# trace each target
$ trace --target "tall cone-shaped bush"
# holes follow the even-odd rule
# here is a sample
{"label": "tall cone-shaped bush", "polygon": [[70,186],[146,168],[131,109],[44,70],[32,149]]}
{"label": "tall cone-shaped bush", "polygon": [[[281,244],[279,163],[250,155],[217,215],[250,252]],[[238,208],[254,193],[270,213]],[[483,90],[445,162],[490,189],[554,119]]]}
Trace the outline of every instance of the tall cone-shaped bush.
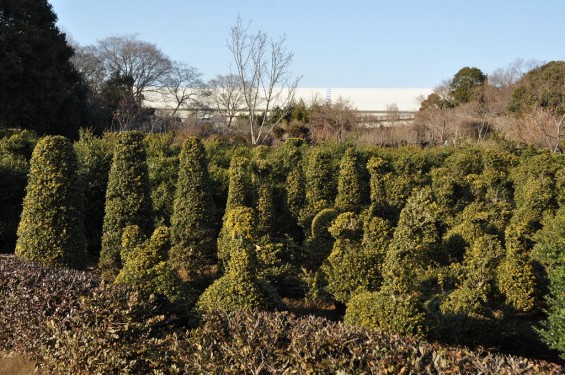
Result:
{"label": "tall cone-shaped bush", "polygon": [[289,210],[296,220],[298,219],[304,206],[306,198],[305,195],[305,178],[302,167],[302,155],[299,148],[301,143],[287,141],[286,145],[290,148],[289,155],[290,170],[286,179],[286,191],[287,205]]}
{"label": "tall cone-shaped bush", "polygon": [[99,266],[104,274],[111,277],[116,275],[122,266],[121,249],[121,239],[124,228],[130,225],[137,225],[146,237],[152,232],[153,222],[153,214],[148,173],[146,162],[146,154],[143,144],[143,135],[136,131],[119,133],[115,147],[106,195],[105,216],[104,214],[102,245]]}
{"label": "tall cone-shaped bush", "polygon": [[39,141],[34,149],[30,163],[30,171],[28,184],[23,204],[23,209],[17,233],[18,237],[15,252],[17,256],[46,265],[80,266],[84,263],[86,255],[86,244],[82,213],[82,197],[77,170],[78,166],[77,159],[71,143],[66,138],[59,136],[48,136]]}
{"label": "tall cone-shaped bush", "polygon": [[358,163],[358,155],[353,147],[347,149],[341,161],[338,178],[337,196],[335,203],[335,208],[340,211],[360,212],[362,203],[361,182],[361,178]]}
{"label": "tall cone-shaped bush", "polygon": [[172,247],[170,255],[171,261],[177,268],[185,270],[190,273],[196,272],[203,265],[215,257],[215,241],[213,221],[214,217],[214,203],[212,198],[206,156],[204,146],[198,138],[190,137],[184,142],[180,157],[179,174],[174,203],[174,209],[171,221]]}

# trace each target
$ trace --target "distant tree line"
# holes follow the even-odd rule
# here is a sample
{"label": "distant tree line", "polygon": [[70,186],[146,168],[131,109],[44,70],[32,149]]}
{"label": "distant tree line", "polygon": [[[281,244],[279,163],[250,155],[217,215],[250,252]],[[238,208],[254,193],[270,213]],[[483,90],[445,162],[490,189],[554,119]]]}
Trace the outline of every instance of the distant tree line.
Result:
{"label": "distant tree line", "polygon": [[[519,60],[488,75],[475,67],[464,67],[424,98],[412,126],[403,126],[398,119],[398,109],[392,102],[385,117],[391,121],[373,124],[368,117],[359,115],[346,97],[330,102],[315,97],[310,103],[294,100],[294,91],[299,81],[289,70],[294,54],[286,50],[284,38],[274,39],[261,31],[255,32],[240,17],[229,31],[228,42],[234,70],[205,82],[199,69],[184,62],[173,61],[154,44],[141,40],[135,35],[109,36],[91,45],[81,46],[68,39],[55,25],[56,16],[46,0],[3,2],[0,7],[0,64],[0,127],[29,129],[41,134],[58,134],[77,139],[79,128],[92,128],[97,135],[107,131],[139,130],[145,132],[173,131],[178,134],[204,136],[213,135],[256,144],[273,144],[288,138],[298,137],[310,141],[355,139],[361,142],[390,146],[404,144],[430,145],[471,141],[483,142],[490,139],[516,145],[530,144],[556,151],[562,151],[564,121],[565,61],[555,61],[544,64]],[[151,100],[166,103],[167,111],[157,113],[150,105]]]}

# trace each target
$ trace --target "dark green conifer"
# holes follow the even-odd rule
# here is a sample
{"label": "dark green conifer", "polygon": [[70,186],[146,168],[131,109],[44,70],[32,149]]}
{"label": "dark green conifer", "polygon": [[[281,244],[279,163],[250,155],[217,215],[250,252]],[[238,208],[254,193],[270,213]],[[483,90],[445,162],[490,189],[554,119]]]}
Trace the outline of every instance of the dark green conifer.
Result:
{"label": "dark green conifer", "polygon": [[146,154],[143,144],[143,135],[138,132],[123,132],[118,135],[114,151],[106,195],[106,202],[103,229],[102,246],[99,263],[99,267],[106,276],[112,277],[116,275],[122,267],[121,248],[121,239],[124,228],[130,225],[138,225],[142,234],[146,236],[152,232],[153,222],[153,213],[150,192],[150,186],[146,161]]}
{"label": "dark green conifer", "polygon": [[82,213],[82,193],[77,172],[78,166],[77,159],[71,144],[67,139],[61,136],[48,136],[38,142],[32,154],[28,184],[24,200],[15,253],[22,258],[46,265],[56,265],[79,266],[84,264],[86,255],[86,244]]}

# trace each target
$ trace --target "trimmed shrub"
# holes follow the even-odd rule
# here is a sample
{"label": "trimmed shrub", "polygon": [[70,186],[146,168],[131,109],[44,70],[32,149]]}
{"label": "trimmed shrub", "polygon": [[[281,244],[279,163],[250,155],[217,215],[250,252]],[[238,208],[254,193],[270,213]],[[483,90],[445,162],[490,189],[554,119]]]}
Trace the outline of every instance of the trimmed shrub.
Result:
{"label": "trimmed shrub", "polygon": [[170,133],[166,133],[154,134],[147,134],[144,138],[144,142],[147,152],[147,164],[151,189],[151,195],[156,225],[161,225],[170,226],[172,216],[174,209],[174,203],[179,171],[179,156],[180,148],[173,144],[173,135]]}
{"label": "trimmed shrub", "polygon": [[138,225],[143,235],[150,235],[153,225],[153,212],[150,191],[150,186],[146,161],[146,154],[143,144],[143,134],[133,131],[118,134],[113,157],[106,194],[106,202],[103,226],[102,247],[99,262],[99,266],[105,276],[112,278],[116,275],[122,267],[121,248],[121,238],[124,228],[130,225]]}
{"label": "trimmed shrub", "polygon": [[232,247],[230,250],[230,258],[225,275],[218,279],[209,287],[204,292],[200,297],[196,305],[197,312],[204,313],[219,310],[271,310],[281,306],[281,301],[275,290],[269,283],[262,279],[256,278],[256,273],[257,261],[255,251],[252,244],[242,238],[234,238],[232,241]]}
{"label": "trimmed shrub", "polygon": [[309,157],[305,173],[306,175],[306,200],[311,212],[318,213],[321,209],[329,207],[335,198],[336,192],[336,185],[333,176],[332,159],[330,155],[317,148],[313,148]]}
{"label": "trimmed shrub", "polygon": [[229,172],[229,186],[225,212],[227,213],[232,209],[239,206],[248,206],[249,180],[247,172],[249,163],[249,159],[242,157],[233,157],[230,163]]}
{"label": "trimmed shrub", "polygon": [[29,161],[37,140],[37,136],[32,132],[27,130],[17,131],[4,130],[3,138],[0,138],[0,252],[6,252],[13,253],[17,237],[17,230],[22,210],[22,203],[25,196],[25,190],[27,183],[29,171]]}
{"label": "trimmed shrub", "polygon": [[201,272],[201,268],[215,258],[216,242],[216,232],[214,226],[214,203],[212,198],[205,151],[201,141],[194,137],[190,137],[184,142],[180,157],[179,178],[177,184],[171,230],[173,246],[170,255],[171,261],[177,268],[185,270],[192,277]]}
{"label": "trimmed shrub", "polygon": [[250,207],[238,206],[226,212],[223,225],[218,238],[218,258],[223,266],[226,267],[229,263],[232,249],[234,245],[233,241],[237,238],[252,243],[256,242],[257,238],[256,227],[256,219],[254,211]]}
{"label": "trimmed shrub", "polygon": [[386,189],[385,182],[383,177],[386,172],[386,168],[387,164],[386,161],[378,157],[372,157],[367,164],[367,168],[370,174],[370,192],[371,206],[370,210],[371,214],[383,217],[386,215],[388,205],[386,199]]}
{"label": "trimmed shrub", "polygon": [[533,245],[531,240],[528,239],[528,230],[525,225],[512,224],[506,228],[506,257],[502,261],[497,271],[499,290],[506,299],[506,303],[520,311],[529,312],[535,309],[537,305],[536,296],[536,279],[530,257],[529,253]]}
{"label": "trimmed shrub", "polygon": [[409,290],[418,289],[418,277],[427,269],[438,265],[438,260],[442,258],[439,248],[440,238],[440,232],[439,211],[429,188],[416,189],[401,212],[398,224],[395,228],[393,238],[386,255],[383,267],[383,277],[390,283],[397,284]]}
{"label": "trimmed shrub", "polygon": [[302,156],[299,148],[300,143],[288,141],[284,145],[292,150],[289,153],[290,164],[289,166],[290,170],[286,178],[286,185],[285,183],[286,193],[287,205],[295,220],[298,220],[304,207],[306,200],[306,182],[302,166]]}
{"label": "trimmed shrub", "polygon": [[335,208],[340,211],[360,212],[363,203],[362,194],[362,182],[358,162],[358,155],[354,148],[348,148],[345,153],[341,161],[338,178],[337,194],[335,202]]}
{"label": "trimmed shrub", "polygon": [[424,314],[417,310],[417,302],[414,296],[402,294],[398,295],[388,288],[384,288],[383,290],[376,292],[365,291],[354,296],[348,301],[346,312],[344,319],[344,323],[348,325],[373,329],[383,333],[396,334],[400,333],[405,335],[414,336],[422,336],[423,332],[422,330],[424,319]]}
{"label": "trimmed shrub", "polygon": [[484,235],[474,241],[465,254],[465,259],[459,271],[459,275],[456,288],[450,293],[441,306],[441,311],[445,314],[456,314],[480,320],[485,320],[491,318],[493,301],[497,294],[496,285],[496,270],[504,254],[500,241],[495,236],[489,235]]}
{"label": "trimmed shrub", "polygon": [[309,235],[304,246],[304,268],[310,271],[314,271],[318,269],[331,252],[335,240],[329,232],[328,230],[332,222],[339,214],[334,208],[327,208],[320,211],[312,220],[310,237]]}
{"label": "trimmed shrub", "polygon": [[21,258],[46,265],[64,265],[77,267],[83,265],[86,259],[86,243],[84,235],[84,227],[82,215],[82,193],[77,172],[77,160],[71,144],[66,138],[59,136],[49,136],[40,140],[34,149],[30,164],[30,174],[23,205],[22,217],[18,229],[18,237],[15,253]]}
{"label": "trimmed shrub", "polygon": [[547,319],[542,330],[540,330],[541,335],[551,348],[558,350],[560,352],[561,358],[565,360],[565,209],[561,208],[557,213],[554,218],[548,220],[543,229],[536,235],[537,243],[534,248],[535,258],[544,266],[549,283],[549,292],[546,297],[547,307]]}
{"label": "trimmed shrub", "polygon": [[129,226],[124,229],[122,237],[122,252],[123,266],[115,280],[115,284],[123,284],[147,294],[147,295],[154,294],[166,297],[171,303],[178,303],[183,298],[188,296],[181,295],[181,282],[176,273],[167,261],[168,254],[170,247],[170,230],[166,227],[158,227],[154,232],[150,239],[146,240],[137,226]]}
{"label": "trimmed shrub", "polygon": [[328,230],[336,240],[331,253],[323,267],[323,271],[326,275],[327,285],[326,289],[338,302],[347,303],[353,295],[361,292],[378,290],[381,282],[382,249],[366,248],[362,245],[363,231],[363,224],[360,218],[352,212],[339,214]]}
{"label": "trimmed shrub", "polygon": [[257,232],[259,236],[271,236],[273,232],[274,226],[275,208],[273,200],[273,183],[271,180],[270,175],[272,167],[268,162],[259,159],[253,162],[253,181],[256,191],[256,204],[255,204],[257,216]]}

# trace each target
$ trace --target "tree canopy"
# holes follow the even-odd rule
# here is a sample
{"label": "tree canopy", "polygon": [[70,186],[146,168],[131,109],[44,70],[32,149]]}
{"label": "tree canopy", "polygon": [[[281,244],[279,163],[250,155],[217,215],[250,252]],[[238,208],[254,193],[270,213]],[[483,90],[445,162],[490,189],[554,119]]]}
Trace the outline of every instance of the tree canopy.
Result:
{"label": "tree canopy", "polygon": [[66,37],[55,25],[57,18],[47,0],[0,1],[0,127],[17,127],[35,130],[41,134],[58,134],[76,138],[81,120],[81,102],[84,92],[80,77],[70,61],[74,50],[67,44]]}

